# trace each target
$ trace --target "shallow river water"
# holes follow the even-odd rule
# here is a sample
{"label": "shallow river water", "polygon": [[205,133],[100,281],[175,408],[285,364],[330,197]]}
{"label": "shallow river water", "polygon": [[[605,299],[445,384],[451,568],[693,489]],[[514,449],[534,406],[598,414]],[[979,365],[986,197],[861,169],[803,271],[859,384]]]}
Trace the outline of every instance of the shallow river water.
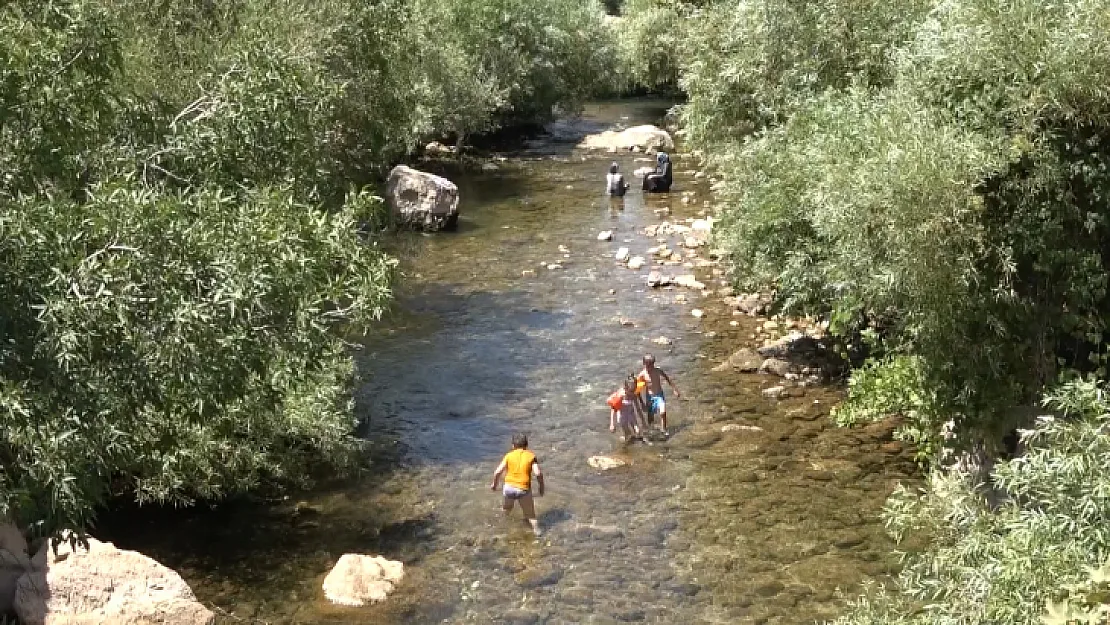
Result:
{"label": "shallow river water", "polygon": [[[615,263],[614,252],[623,245],[638,255],[658,243],[642,234],[645,225],[699,217],[709,211],[708,185],[693,176],[695,161],[676,156],[674,192],[644,199],[632,174],[643,154],[586,153],[573,149],[575,133],[659,120],[665,109],[652,101],[591,105],[583,118],[497,163],[499,170],[454,174],[463,196],[459,231],[406,239],[405,282],[395,310],[357,356],[363,380],[356,396],[375,463],[364,478],[267,505],[230,503],[211,510],[149,512],[104,522],[101,537],[148,554],[178,570],[223,623],[810,623],[837,615],[837,587],[853,592],[866,578],[881,578],[895,570],[878,516],[883,501],[897,482],[914,480],[910,454],[889,440],[889,429],[840,430],[826,417],[840,395],[835,388],[807,388],[803,397],[765,400],[760,389],[781,383],[772,376],[711,371],[735,349],[757,344],[751,337],[760,320],[731,314],[715,295],[645,286],[644,274]],[[667,397],[673,427],[671,440],[623,448],[609,432],[604,399],[652,351],[686,397]],[[545,535],[535,541],[518,519],[500,519],[499,496],[487,490],[490,476],[516,430],[526,431],[547,475],[548,495],[536,501]],[[362,609],[334,608],[323,599],[320,585],[329,568],[345,552],[379,554],[406,562],[406,579],[387,603]],[[633,188],[622,202],[603,196],[605,168],[615,155]],[[631,465],[604,473],[588,467],[586,458],[613,453]],[[695,270],[712,291],[722,286],[712,266]],[[763,430],[720,431],[726,424],[757,426]],[[600,230],[614,230],[613,242],[597,241]],[[559,262],[561,269],[544,269],[541,262]]]}

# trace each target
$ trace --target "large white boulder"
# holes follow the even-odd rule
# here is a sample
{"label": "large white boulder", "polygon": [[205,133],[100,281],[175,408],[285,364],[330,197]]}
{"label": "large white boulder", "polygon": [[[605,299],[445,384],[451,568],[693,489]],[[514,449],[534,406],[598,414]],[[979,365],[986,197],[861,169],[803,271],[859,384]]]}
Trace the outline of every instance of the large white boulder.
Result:
{"label": "large white boulder", "polygon": [[674,149],[674,143],[670,134],[664,130],[652,125],[642,125],[626,129],[622,131],[607,131],[597,134],[587,135],[577,147],[587,149],[594,149],[615,151],[620,150],[637,150],[646,152],[659,150],[670,151]]}
{"label": "large white boulder", "polygon": [[35,561],[41,565],[19,578],[13,607],[23,625],[91,625],[95,623],[111,623],[117,625],[211,625],[215,621],[214,614],[198,602],[188,585],[175,571],[137,552],[117,549],[114,545],[88,538],[88,549],[80,546],[73,547],[67,542],[60,545],[56,553],[44,544]]}
{"label": "large white boulder", "polygon": [[384,601],[393,591],[403,578],[404,574],[403,563],[382,558],[358,554],[344,554],[323,581],[323,589],[328,600],[335,604],[357,607]]}
{"label": "large white boulder", "polygon": [[391,171],[387,184],[387,198],[395,218],[402,223],[427,230],[452,230],[457,226],[459,197],[458,186],[445,178],[401,165]]}

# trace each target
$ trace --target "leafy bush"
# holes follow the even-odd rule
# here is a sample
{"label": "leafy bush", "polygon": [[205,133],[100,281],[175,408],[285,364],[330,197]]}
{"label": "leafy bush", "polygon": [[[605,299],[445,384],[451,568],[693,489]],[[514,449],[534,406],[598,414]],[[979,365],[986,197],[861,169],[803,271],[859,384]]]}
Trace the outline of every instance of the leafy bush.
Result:
{"label": "leafy bush", "polygon": [[7,203],[2,217],[3,345],[0,362],[4,374],[0,408],[4,485],[1,506],[28,521],[44,519],[59,527],[82,527],[112,488],[134,490],[141,500],[188,501],[194,497],[215,497],[254,486],[261,479],[300,480],[307,460],[321,456],[341,463],[355,447],[350,402],[351,361],[331,327],[366,324],[379,316],[389,296],[392,260],[358,238],[359,213],[377,209],[369,197],[353,196],[341,211],[327,213],[295,201],[289,190],[257,191],[243,201],[214,189],[174,197],[120,186],[95,188],[88,203],[34,200]]}
{"label": "leafy bush", "polygon": [[353,363],[339,335],[375,320],[390,300],[394,263],[374,242],[384,218],[381,203],[365,188],[428,136],[488,131],[502,124],[545,120],[558,110],[572,110],[603,80],[613,44],[594,0],[493,0],[273,1],[16,0],[0,9],[0,417],[0,511],[47,533],[66,528],[82,529],[111,494],[179,504],[239,492],[265,482],[298,482],[313,459],[344,465],[357,449],[351,405]]}
{"label": "leafy bush", "polygon": [[997,465],[992,475],[1004,500],[998,508],[992,510],[961,474],[933,473],[927,488],[918,494],[900,488],[886,506],[887,524],[897,541],[928,542],[928,549],[905,552],[904,569],[898,579],[898,593],[881,589],[855,603],[850,613],[836,622],[845,625],[869,623],[1038,623],[1048,609],[1057,614],[1068,609],[1058,603],[1070,599],[1074,610],[1100,600],[1088,586],[1100,583],[1088,570],[1100,565],[1110,545],[1110,535],[1104,521],[1110,510],[1110,484],[1103,469],[1110,460],[1110,438],[1105,434],[1110,420],[1110,404],[1100,383],[1074,380],[1053,391],[1045,402],[1059,414],[1039,417],[1031,429],[1021,432],[1026,454]]}

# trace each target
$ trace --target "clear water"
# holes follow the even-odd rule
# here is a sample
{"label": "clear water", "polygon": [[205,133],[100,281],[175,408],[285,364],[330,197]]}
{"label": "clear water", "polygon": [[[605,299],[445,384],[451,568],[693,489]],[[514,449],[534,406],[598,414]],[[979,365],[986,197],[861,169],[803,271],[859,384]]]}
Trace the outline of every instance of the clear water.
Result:
{"label": "clear water", "polygon": [[[753,343],[754,319],[733,316],[714,295],[647,288],[643,275],[615,263],[613,253],[622,245],[639,254],[658,243],[641,233],[648,224],[702,216],[708,209],[708,185],[692,176],[697,163],[678,154],[672,194],[643,198],[632,175],[642,154],[582,153],[572,148],[581,132],[659,120],[666,107],[653,101],[592,105],[584,116],[500,162],[498,171],[453,173],[463,197],[459,232],[405,238],[404,286],[395,311],[357,357],[364,380],[357,395],[359,413],[370,419],[364,435],[373,443],[373,465],[363,478],[266,505],[240,503],[193,511],[148,510],[105,519],[98,534],[120,546],[140,550],[178,570],[224,623],[807,623],[837,615],[836,588],[853,591],[864,578],[883,577],[894,569],[877,513],[896,482],[913,480],[913,466],[883,430],[839,431],[826,418],[840,391],[809,388],[803,398],[764,400],[760,389],[780,383],[777,378],[710,371],[733,350]],[[673,435],[669,441],[624,448],[608,431],[606,397],[649,350],[675,379],[686,401],[668,397]],[[498,495],[487,490],[490,476],[516,430],[526,431],[548,477],[548,495],[536,501],[545,535],[536,542],[519,520],[500,518]],[[406,562],[406,580],[386,604],[360,609],[332,607],[322,598],[321,580],[340,555],[347,552],[379,554]],[[616,157],[634,187],[622,201],[603,196],[605,167]],[[594,454],[617,454],[631,466],[601,474],[585,463]],[[720,276],[709,266],[696,270],[702,280],[720,289]],[[756,425],[765,431],[720,432],[729,423]],[[614,230],[613,242],[596,241],[600,230]],[[695,306],[708,313],[700,321],[689,314]],[[545,270],[540,262],[559,262],[563,269]],[[652,342],[662,335],[673,340],[668,347]]]}

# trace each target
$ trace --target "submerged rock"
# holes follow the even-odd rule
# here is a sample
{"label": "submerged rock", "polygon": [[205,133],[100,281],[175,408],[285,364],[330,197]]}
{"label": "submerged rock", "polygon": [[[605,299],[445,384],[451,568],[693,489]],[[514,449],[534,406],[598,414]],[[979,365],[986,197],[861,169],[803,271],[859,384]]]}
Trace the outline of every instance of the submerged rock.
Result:
{"label": "submerged rock", "polygon": [[117,549],[114,545],[88,538],[88,548],[62,543],[56,553],[43,544],[44,554],[35,556],[44,566],[20,577],[14,603],[15,611],[24,625],[83,625],[95,623],[110,623],[120,625],[147,625],[157,623],[180,625],[209,625],[215,622],[214,614],[197,601],[191,589],[177,573],[154,560],[137,552]]}
{"label": "submerged rock", "polygon": [[457,226],[459,197],[458,188],[455,184],[445,178],[400,165],[392,170],[388,179],[386,192],[394,217],[401,223],[429,231],[452,230]]}
{"label": "submerged rock", "polygon": [[712,370],[717,371],[726,371],[730,369],[745,373],[754,372],[758,370],[764,361],[763,357],[754,350],[749,348],[742,348],[730,356],[728,360]]}
{"label": "submerged rock", "polygon": [[619,459],[607,456],[602,456],[593,456],[587,459],[587,464],[596,469],[604,471],[613,469],[624,466],[627,466],[628,463]]}
{"label": "submerged rock", "polygon": [[536,588],[544,586],[554,585],[562,578],[563,574],[562,570],[549,565],[545,565],[535,568],[528,568],[516,574],[513,578],[519,586],[526,588]]}
{"label": "submerged rock", "polygon": [[652,125],[640,125],[620,131],[606,131],[596,134],[588,135],[578,144],[579,148],[590,149],[648,151],[653,150],[663,150],[670,151],[674,149],[674,143],[670,134],[664,130]]}
{"label": "submerged rock", "polygon": [[380,556],[376,557],[359,554],[344,554],[328,574],[323,583],[323,589],[328,600],[336,604],[357,607],[384,601],[394,590],[396,586],[404,578],[404,568],[403,563],[386,559]]}
{"label": "submerged rock", "polygon": [[641,256],[635,256],[630,259],[627,264],[628,268],[633,270],[637,270],[641,268],[646,264],[646,260]]}

